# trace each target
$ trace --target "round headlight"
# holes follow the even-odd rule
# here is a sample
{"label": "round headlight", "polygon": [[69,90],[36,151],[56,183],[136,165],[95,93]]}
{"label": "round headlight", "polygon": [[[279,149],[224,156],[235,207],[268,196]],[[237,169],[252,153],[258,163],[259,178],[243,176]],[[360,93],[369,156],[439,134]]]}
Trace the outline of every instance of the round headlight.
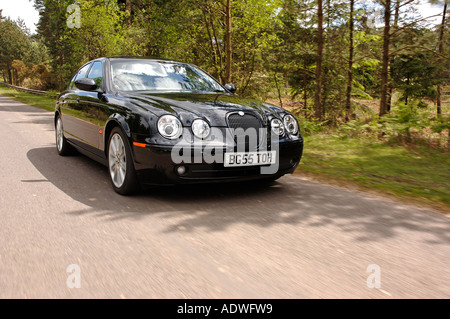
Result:
{"label": "round headlight", "polygon": [[182,125],[179,119],[172,115],[165,115],[160,117],[157,124],[159,133],[164,137],[170,139],[175,139],[179,137],[181,135],[182,131]]}
{"label": "round headlight", "polygon": [[284,134],[284,128],[283,124],[281,120],[275,118],[271,120],[271,128],[273,133],[280,136]]}
{"label": "round headlight", "polygon": [[201,119],[197,119],[193,121],[192,126],[192,130],[195,136],[202,139],[207,138],[209,135],[211,130],[209,124],[205,121]]}
{"label": "round headlight", "polygon": [[287,114],[289,115],[284,116],[284,123],[285,127],[289,134],[294,135],[296,135],[298,132],[298,124],[294,116]]}

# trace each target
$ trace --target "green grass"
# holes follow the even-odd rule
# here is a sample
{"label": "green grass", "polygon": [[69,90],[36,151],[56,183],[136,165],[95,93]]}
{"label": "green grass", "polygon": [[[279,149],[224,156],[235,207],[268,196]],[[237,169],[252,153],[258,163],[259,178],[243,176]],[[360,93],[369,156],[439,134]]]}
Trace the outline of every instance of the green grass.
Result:
{"label": "green grass", "polygon": [[371,139],[367,140],[356,138],[346,138],[322,133],[305,138],[304,156],[297,170],[298,174],[311,174],[321,179],[333,180],[341,184],[349,183],[367,189],[375,190],[384,194],[392,195],[405,200],[430,205],[444,212],[450,212],[450,157],[448,151],[422,147],[406,148],[400,145],[391,145]]}
{"label": "green grass", "polygon": [[54,111],[55,107],[56,99],[49,96],[45,96],[27,93],[22,91],[19,91],[9,87],[0,84],[0,94],[14,99],[27,104],[49,111]]}

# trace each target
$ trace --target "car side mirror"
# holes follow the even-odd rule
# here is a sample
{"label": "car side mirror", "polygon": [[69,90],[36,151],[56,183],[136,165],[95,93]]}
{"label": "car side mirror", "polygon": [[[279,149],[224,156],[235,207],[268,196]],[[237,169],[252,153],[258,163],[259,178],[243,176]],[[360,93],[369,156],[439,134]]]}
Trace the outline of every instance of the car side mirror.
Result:
{"label": "car side mirror", "polygon": [[80,78],[82,79],[78,79],[75,81],[75,85],[78,89],[88,91],[93,91],[97,89],[98,88],[97,84],[94,79],[86,78]]}
{"label": "car side mirror", "polygon": [[235,85],[231,84],[225,84],[224,86],[226,90],[227,90],[232,93],[235,93],[237,89]]}

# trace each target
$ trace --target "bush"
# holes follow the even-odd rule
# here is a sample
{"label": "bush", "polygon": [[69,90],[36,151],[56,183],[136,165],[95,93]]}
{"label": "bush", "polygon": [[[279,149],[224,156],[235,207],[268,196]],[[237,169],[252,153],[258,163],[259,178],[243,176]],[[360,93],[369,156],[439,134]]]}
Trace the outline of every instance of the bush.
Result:
{"label": "bush", "polygon": [[402,103],[397,104],[392,110],[391,113],[380,118],[374,117],[368,120],[354,120],[340,125],[338,130],[342,137],[365,137],[374,138],[388,142],[410,145],[417,144],[425,144],[429,146],[443,148],[448,148],[449,141],[448,136],[450,126],[448,117],[444,117],[438,118],[434,117],[423,101],[415,101],[406,105]]}
{"label": "bush", "polygon": [[302,135],[307,136],[323,131],[324,128],[327,122],[328,121],[319,122],[311,121],[305,118],[301,118],[297,117],[299,125],[299,129]]}
{"label": "bush", "polygon": [[36,64],[31,66],[27,66],[23,61],[19,60],[13,60],[12,67],[16,75],[16,79],[15,84],[26,88],[40,90],[46,90],[52,88],[55,84],[54,77],[51,72],[48,66],[43,63]]}

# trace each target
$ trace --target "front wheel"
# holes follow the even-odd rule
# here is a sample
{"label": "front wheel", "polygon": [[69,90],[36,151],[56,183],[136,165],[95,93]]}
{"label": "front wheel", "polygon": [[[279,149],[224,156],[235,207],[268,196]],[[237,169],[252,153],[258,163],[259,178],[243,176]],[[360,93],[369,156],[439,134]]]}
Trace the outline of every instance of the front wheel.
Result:
{"label": "front wheel", "polygon": [[119,127],[115,127],[112,131],[109,139],[108,148],[108,169],[113,188],[118,194],[127,195],[135,193],[138,189],[138,186],[136,174],[132,158],[131,151],[128,141],[122,131]]}

